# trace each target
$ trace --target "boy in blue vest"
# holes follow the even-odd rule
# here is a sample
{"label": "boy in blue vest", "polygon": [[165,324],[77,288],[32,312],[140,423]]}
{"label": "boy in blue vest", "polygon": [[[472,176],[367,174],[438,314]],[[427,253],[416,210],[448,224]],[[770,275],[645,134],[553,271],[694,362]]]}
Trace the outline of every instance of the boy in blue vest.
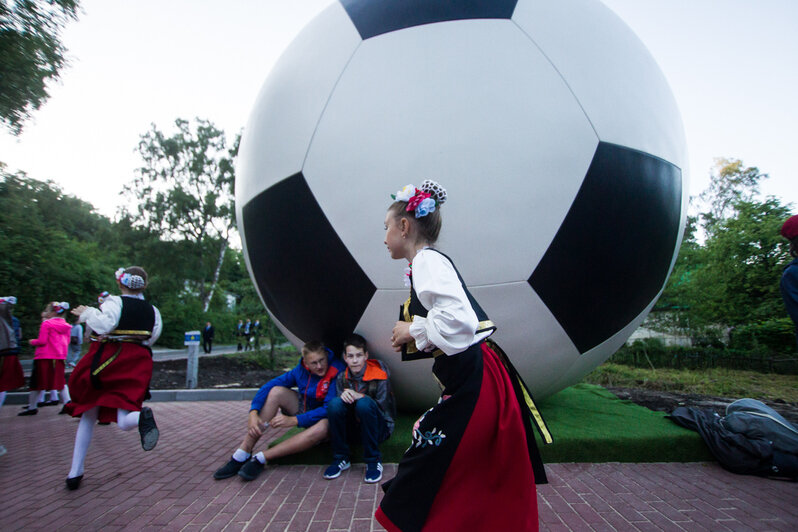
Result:
{"label": "boy in blue vest", "polygon": [[[319,341],[310,341],[302,347],[302,358],[299,364],[288,372],[271,380],[261,387],[252,401],[244,439],[229,461],[214,473],[214,478],[218,480],[228,478],[237,474],[245,481],[255,480],[269,460],[305,451],[328,438],[327,403],[336,396],[335,387],[335,376],[346,367],[334,354]],[[275,429],[301,427],[305,430],[266,450],[253,455],[253,448],[269,426]]]}
{"label": "boy in blue vest", "polygon": [[382,468],[379,444],[390,436],[394,428],[395,404],[389,380],[389,369],[375,358],[370,360],[365,339],[360,335],[352,334],[344,342],[344,358],[347,368],[338,374],[336,381],[336,397],[327,404],[327,411],[333,455],[333,462],[325,471],[323,475],[325,479],[335,479],[350,466],[349,437],[359,434],[363,445],[364,459],[366,463],[365,483],[376,483],[382,479]]}

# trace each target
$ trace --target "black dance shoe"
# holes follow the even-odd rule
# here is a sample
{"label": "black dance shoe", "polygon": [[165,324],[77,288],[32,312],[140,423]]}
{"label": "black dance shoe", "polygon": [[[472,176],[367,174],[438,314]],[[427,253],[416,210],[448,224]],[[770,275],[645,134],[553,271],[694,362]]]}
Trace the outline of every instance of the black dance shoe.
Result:
{"label": "black dance shoe", "polygon": [[23,411],[16,414],[19,416],[28,416],[37,415],[38,411],[38,409],[28,409]]}
{"label": "black dance shoe", "polygon": [[146,451],[152,450],[157,444],[159,437],[159,431],[156,425],[153,412],[149,407],[143,407],[140,414],[139,425],[139,432],[140,432],[142,448]]}
{"label": "black dance shoe", "polygon": [[66,485],[67,489],[71,491],[79,488],[83,476],[82,474],[78,476],[66,479]]}

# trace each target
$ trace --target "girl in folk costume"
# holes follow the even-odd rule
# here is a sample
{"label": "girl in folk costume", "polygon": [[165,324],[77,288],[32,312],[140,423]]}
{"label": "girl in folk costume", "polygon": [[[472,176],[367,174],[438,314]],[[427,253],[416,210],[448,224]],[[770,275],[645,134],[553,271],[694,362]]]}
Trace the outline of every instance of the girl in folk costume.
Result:
{"label": "girl in folk costume", "polygon": [[43,403],[44,395],[47,390],[61,390],[61,398],[66,405],[70,400],[70,395],[65,379],[65,363],[70,337],[71,325],[64,320],[63,315],[69,308],[69,304],[65,302],[50,302],[41,313],[42,320],[38,338],[29,340],[30,345],[36,346],[33,369],[30,380],[29,404],[27,409],[17,415],[22,416],[36,415],[38,404],[57,404],[57,399],[48,403]]}
{"label": "girl in folk costume", "polygon": [[12,296],[0,297],[0,408],[4,403],[7,392],[24,386],[24,373],[18,358],[19,349],[21,341],[21,331],[18,320],[12,316],[12,308],[16,303],[16,297]]}
{"label": "girl in folk costume", "polygon": [[66,480],[67,489],[73,490],[78,488],[83,477],[85,457],[97,422],[116,422],[124,432],[138,426],[143,450],[148,451],[155,447],[159,434],[151,408],[141,406],[147,395],[153,367],[151,346],[161,334],[162,322],[158,309],[144,300],[143,292],[147,285],[147,274],[142,268],[134,266],[116,271],[117,283],[122,295],[106,297],[99,309],[80,305],[72,312],[93,331],[91,347],[85,356],[81,358],[71,376],[73,399],[68,409],[72,416],[81,418],[78,427],[71,469]]}
{"label": "girl in folk costume", "polygon": [[469,292],[450,259],[430,246],[436,242],[441,226],[440,207],[447,198],[446,191],[434,181],[424,181],[418,189],[410,184],[396,194],[385,218],[385,242],[392,259],[405,259],[411,264],[406,273],[410,296],[402,308],[391,339],[394,350],[401,351],[403,360],[434,358],[433,373],[442,388],[440,401],[415,423],[411,445],[400,462],[395,477],[383,485],[385,495],[376,513],[377,520],[389,531],[444,530],[538,530],[536,483],[545,483],[546,479],[532,430],[532,418],[547,443],[551,438],[523,382],[501,349],[486,340],[496,329]]}

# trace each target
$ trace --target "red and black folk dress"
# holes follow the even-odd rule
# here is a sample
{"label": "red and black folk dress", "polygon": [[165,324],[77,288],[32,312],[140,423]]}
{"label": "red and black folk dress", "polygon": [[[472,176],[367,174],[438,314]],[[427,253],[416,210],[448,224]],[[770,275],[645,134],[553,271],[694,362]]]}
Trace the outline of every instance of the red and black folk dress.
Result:
{"label": "red and black folk dress", "polygon": [[[419,351],[413,341],[402,348],[402,361],[434,357],[433,372],[442,389],[440,402],[423,415],[414,428],[412,442],[399,464],[396,477],[383,484],[385,495],[376,513],[377,520],[389,531],[496,530],[521,531],[538,529],[536,484],[546,483],[546,476],[531,427],[534,420],[545,442],[551,442],[551,437],[524,384],[503,351],[486,339],[496,328],[468,291],[459,274],[447,256],[430,257],[429,253],[440,253],[427,247],[422,253],[434,261],[444,260],[452,277],[448,282],[460,283],[465,299],[462,306],[470,306],[479,321],[472,345],[455,354],[447,354],[438,349],[429,352]],[[419,258],[418,254],[414,262],[410,297],[401,310],[400,320],[411,322],[417,316],[426,318],[429,310],[422,304],[416,291]]]}
{"label": "red and black folk dress", "polygon": [[143,402],[147,397],[153,369],[152,352],[149,346],[160,333],[160,317],[156,308],[140,298],[111,296],[102,306],[122,305],[117,325],[106,334],[97,334],[102,327],[87,321],[93,330],[91,347],[86,355],[79,361],[70,378],[71,406],[71,416],[78,417],[94,407],[99,407],[99,420],[103,422],[117,422],[117,409],[140,412]]}

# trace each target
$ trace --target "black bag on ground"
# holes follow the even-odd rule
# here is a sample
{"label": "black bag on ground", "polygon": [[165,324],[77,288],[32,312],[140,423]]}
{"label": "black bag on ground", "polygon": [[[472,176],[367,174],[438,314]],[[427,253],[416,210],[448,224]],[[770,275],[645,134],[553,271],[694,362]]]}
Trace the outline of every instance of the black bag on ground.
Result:
{"label": "black bag on ground", "polygon": [[733,402],[727,409],[727,417],[722,417],[713,411],[682,407],[676,408],[668,417],[680,425],[699,432],[712,453],[724,468],[735,473],[798,480],[798,430],[771,408],[751,398]]}

